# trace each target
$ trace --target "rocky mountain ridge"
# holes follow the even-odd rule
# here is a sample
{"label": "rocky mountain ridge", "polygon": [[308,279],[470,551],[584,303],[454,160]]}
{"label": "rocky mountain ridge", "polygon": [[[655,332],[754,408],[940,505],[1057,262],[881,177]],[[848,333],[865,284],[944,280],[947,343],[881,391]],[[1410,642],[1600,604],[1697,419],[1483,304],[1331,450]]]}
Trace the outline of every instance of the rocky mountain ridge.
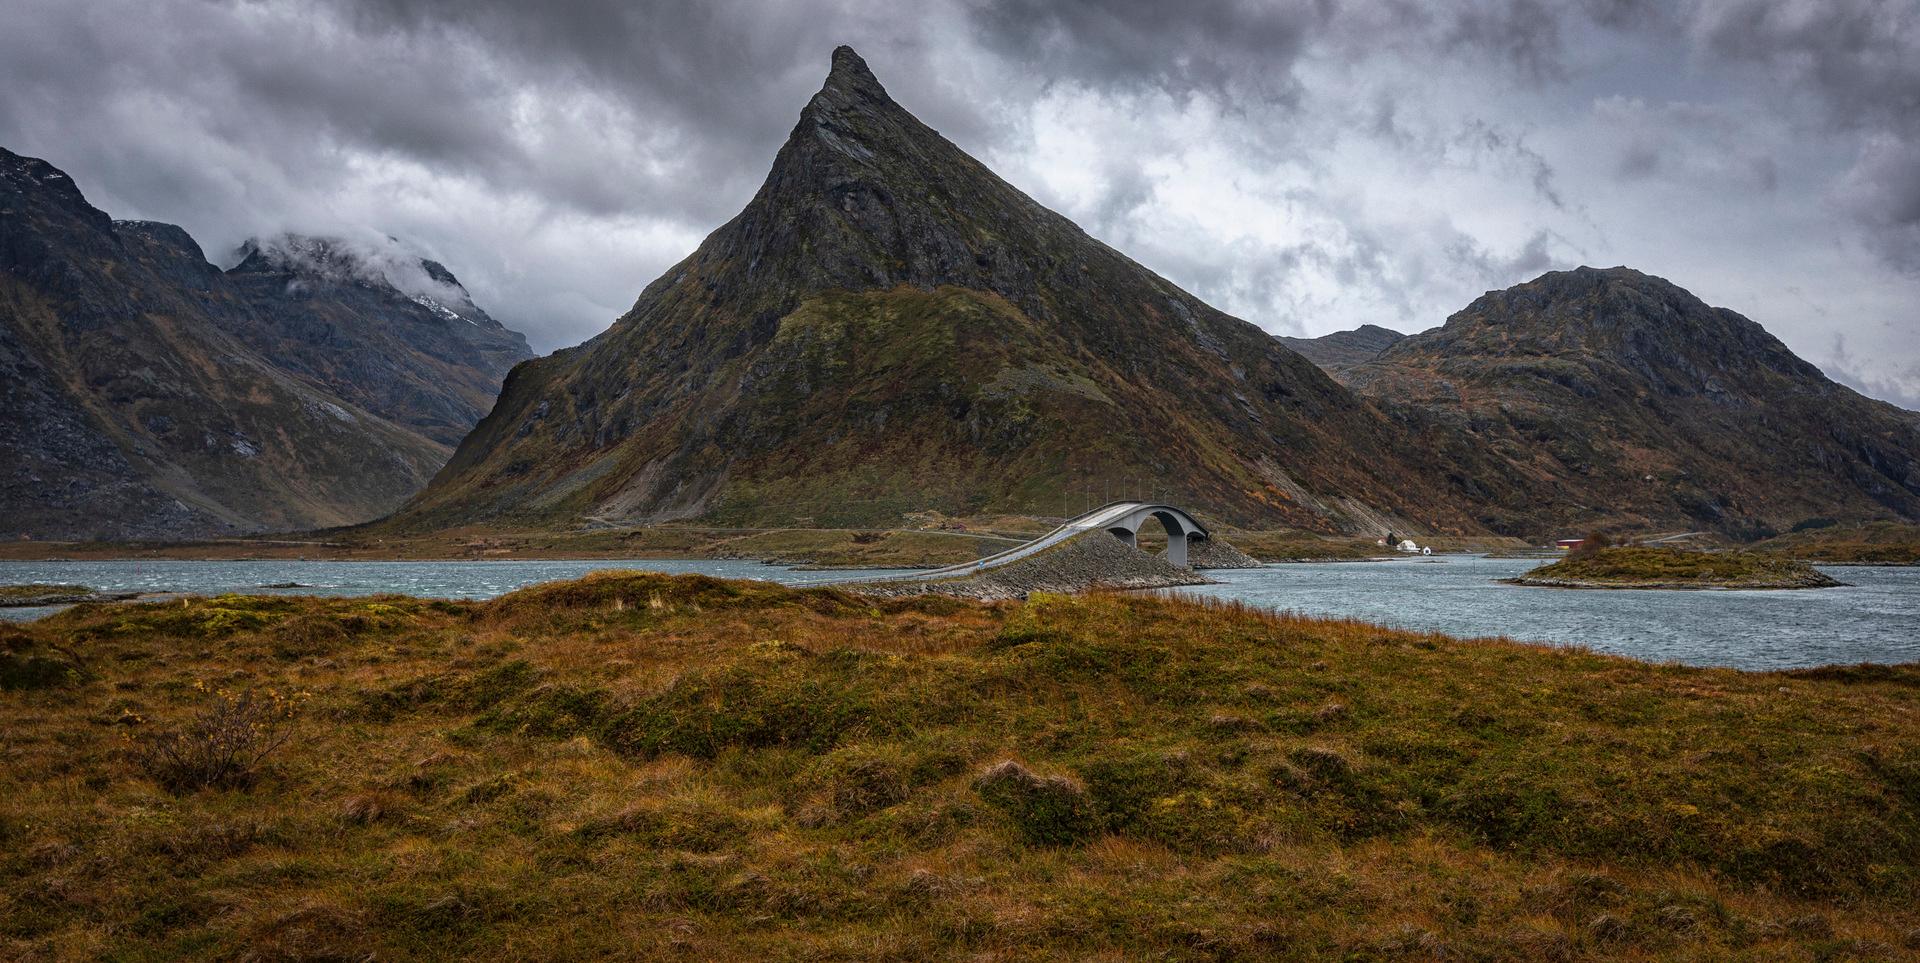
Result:
{"label": "rocky mountain ridge", "polygon": [[1280,336],[1279,340],[1317,365],[1335,375],[1349,367],[1372,360],[1407,335],[1376,325],[1366,324],[1359,327],[1313,338]]}
{"label": "rocky mountain ridge", "polygon": [[451,448],[490,410],[511,366],[533,357],[524,337],[486,314],[445,266],[400,248],[390,239],[385,250],[369,250],[338,239],[283,234],[273,238],[249,240],[239,251],[242,258],[226,277],[255,307],[254,322],[231,331],[278,365],[319,382],[350,401]]}
{"label": "rocky mountain ridge", "polygon": [[1864,520],[1920,517],[1920,432],[1911,413],[1838,385],[1748,318],[1708,304],[1667,280],[1626,268],[1581,267],[1487,294],[1437,328],[1398,341],[1370,361],[1342,369],[1341,380],[1455,450],[1495,451],[1507,465],[1503,471],[1478,477],[1488,526],[1509,533],[1583,532],[1589,526],[1635,529],[1698,528],[1739,536],[1765,535],[1817,517]]}
{"label": "rocky mountain ridge", "polygon": [[305,529],[363,521],[392,509],[422,485],[448,454],[445,445],[395,423],[264,355],[249,342],[272,325],[252,298],[210,262],[186,231],[165,223],[114,220],[88,202],[70,177],[48,163],[0,149],[0,407],[0,535],[66,539],[180,538],[268,530]]}

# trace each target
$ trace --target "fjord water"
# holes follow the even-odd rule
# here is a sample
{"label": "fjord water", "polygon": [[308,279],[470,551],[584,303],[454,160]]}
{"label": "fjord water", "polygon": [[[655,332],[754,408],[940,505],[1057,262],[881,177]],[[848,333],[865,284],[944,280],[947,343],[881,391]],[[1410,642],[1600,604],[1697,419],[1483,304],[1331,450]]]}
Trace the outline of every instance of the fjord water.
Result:
{"label": "fjord water", "polygon": [[1866,662],[1893,663],[1920,661],[1920,568],[1819,566],[1846,585],[1838,588],[1773,591],[1570,590],[1513,586],[1498,582],[1541,564],[1541,560],[1448,556],[1372,562],[1288,564],[1207,574],[1223,584],[1174,590],[1184,594],[1237,599],[1255,605],[1317,616],[1351,618],[1400,628],[1466,637],[1504,636],[1517,640],[1569,644],[1650,661],[1764,670]]}
{"label": "fjord water", "polygon": [[[1539,564],[1538,560],[1447,556],[1371,562],[1290,564],[1207,573],[1222,584],[1173,590],[1184,594],[1242,600],[1250,604],[1318,616],[1353,618],[1395,627],[1469,637],[1504,636],[1520,640],[1579,645],[1651,661],[1760,670],[1868,662],[1920,662],[1920,568],[1822,567],[1847,587],[1788,591],[1559,590],[1510,586],[1497,582]],[[73,583],[108,591],[362,595],[393,593],[446,598],[488,598],[537,582],[576,578],[596,570],[627,569],[761,579],[802,586],[859,580],[885,571],[808,571],[741,560],[254,561],[132,560],[124,561],[0,561],[0,584]],[[49,609],[0,609],[0,618],[33,618]],[[263,588],[297,582],[299,589]]]}

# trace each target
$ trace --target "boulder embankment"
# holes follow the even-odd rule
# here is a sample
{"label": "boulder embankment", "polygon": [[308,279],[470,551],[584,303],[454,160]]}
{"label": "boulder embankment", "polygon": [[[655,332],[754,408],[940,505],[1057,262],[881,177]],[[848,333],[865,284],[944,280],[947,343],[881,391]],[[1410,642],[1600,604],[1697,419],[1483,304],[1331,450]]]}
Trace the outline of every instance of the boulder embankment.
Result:
{"label": "boulder embankment", "polygon": [[1105,532],[1089,532],[1014,563],[975,574],[946,578],[871,582],[837,586],[862,593],[892,597],[943,594],[985,601],[1019,600],[1035,592],[1076,593],[1099,589],[1126,590],[1212,584],[1211,579],[1129,546]]}
{"label": "boulder embankment", "polygon": [[1219,538],[1189,539],[1187,550],[1188,563],[1195,570],[1241,569],[1264,567],[1262,562]]}

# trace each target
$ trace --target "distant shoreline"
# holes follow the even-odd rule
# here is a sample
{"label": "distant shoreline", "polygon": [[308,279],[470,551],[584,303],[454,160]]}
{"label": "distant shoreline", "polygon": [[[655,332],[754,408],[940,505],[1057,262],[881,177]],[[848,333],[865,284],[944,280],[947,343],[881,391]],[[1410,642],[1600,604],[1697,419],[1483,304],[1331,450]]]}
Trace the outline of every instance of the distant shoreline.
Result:
{"label": "distant shoreline", "polygon": [[1523,575],[1494,581],[1520,587],[1574,590],[1650,590],[1673,591],[1781,591],[1846,587],[1846,583],[1835,581],[1819,584],[1797,584],[1762,582],[1748,584],[1734,583],[1707,584],[1667,581],[1638,583],[1628,582],[1603,582],[1553,579],[1528,579]]}

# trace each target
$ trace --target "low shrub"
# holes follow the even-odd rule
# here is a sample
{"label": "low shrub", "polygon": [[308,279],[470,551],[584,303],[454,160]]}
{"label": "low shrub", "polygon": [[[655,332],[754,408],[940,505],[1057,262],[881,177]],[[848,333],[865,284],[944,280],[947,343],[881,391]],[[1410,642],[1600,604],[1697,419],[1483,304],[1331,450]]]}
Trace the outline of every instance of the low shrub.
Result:
{"label": "low shrub", "polygon": [[33,654],[19,654],[0,650],[0,690],[20,690],[56,688],[76,680],[82,675],[80,668],[70,661]]}
{"label": "low shrub", "polygon": [[303,696],[287,696],[273,689],[258,693],[250,690],[237,693],[217,692],[212,703],[183,728],[164,731],[151,738],[138,752],[138,761],[147,774],[171,791],[188,792],[208,788],[234,788],[247,786],[256,778],[267,759],[291,740]]}

